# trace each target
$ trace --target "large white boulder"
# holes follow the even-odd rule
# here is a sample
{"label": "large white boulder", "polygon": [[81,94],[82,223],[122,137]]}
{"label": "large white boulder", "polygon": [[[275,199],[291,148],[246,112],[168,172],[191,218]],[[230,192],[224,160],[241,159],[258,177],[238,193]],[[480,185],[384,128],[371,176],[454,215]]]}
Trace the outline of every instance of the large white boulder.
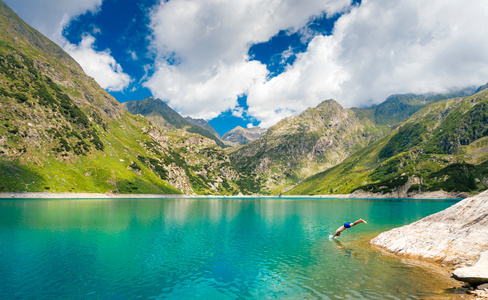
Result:
{"label": "large white boulder", "polygon": [[382,233],[370,241],[371,244],[396,254],[408,257],[423,259],[454,265],[460,267],[472,264],[476,261],[482,252],[488,251],[488,190],[478,195],[465,199],[454,205],[438,213],[429,216],[411,224]]}

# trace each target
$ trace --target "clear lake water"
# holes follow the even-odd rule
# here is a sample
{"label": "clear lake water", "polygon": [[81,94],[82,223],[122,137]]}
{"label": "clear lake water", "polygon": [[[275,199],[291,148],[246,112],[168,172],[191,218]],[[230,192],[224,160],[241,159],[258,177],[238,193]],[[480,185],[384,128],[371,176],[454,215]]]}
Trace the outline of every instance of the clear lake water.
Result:
{"label": "clear lake water", "polygon": [[[60,199],[0,200],[0,298],[5,299],[419,299],[442,295],[447,287],[436,273],[403,260],[384,254],[368,245],[368,240],[383,231],[413,222],[455,204],[457,200],[338,199],[232,198],[212,199],[195,198],[181,199],[99,199],[65,200]],[[329,236],[345,222],[352,222],[360,218],[369,222],[349,228],[338,238],[330,240]]]}

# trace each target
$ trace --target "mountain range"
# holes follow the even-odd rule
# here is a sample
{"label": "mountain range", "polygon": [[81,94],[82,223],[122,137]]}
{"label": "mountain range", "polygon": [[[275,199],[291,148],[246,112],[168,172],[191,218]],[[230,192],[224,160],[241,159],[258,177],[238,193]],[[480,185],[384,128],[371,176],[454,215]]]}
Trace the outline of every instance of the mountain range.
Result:
{"label": "mountain range", "polygon": [[0,1],[0,103],[0,192],[20,191],[141,193],[188,194],[230,194],[249,193],[245,187],[254,181],[238,175],[214,136],[177,115],[169,113],[170,124],[130,113],[90,77],[86,75],[76,61],[55,44],[21,20],[10,8]]}
{"label": "mountain range", "polygon": [[354,153],[338,165],[308,178],[290,190],[287,194],[324,194],[361,192],[382,193],[390,193],[402,196],[429,191],[455,191],[462,192],[479,191],[488,188],[488,89],[478,89],[477,93],[468,97],[453,98],[428,105],[409,118],[382,138]]}
{"label": "mountain range", "polygon": [[286,118],[270,128],[262,137],[242,147],[230,151],[230,159],[242,173],[261,178],[265,184],[261,187],[262,191],[277,194],[310,176],[328,169],[339,164],[352,154],[378,140],[423,107],[431,103],[445,99],[472,94],[477,88],[468,88],[452,92],[448,94],[428,94],[418,95],[410,94],[389,96],[382,104],[369,109],[351,108],[344,108],[334,100],[326,100],[314,108],[310,108],[299,115]]}
{"label": "mountain range", "polygon": [[379,105],[369,108],[345,108],[333,99],[324,101],[314,108],[309,108],[300,114],[282,120],[268,129],[239,127],[221,136],[204,120],[181,116],[161,100],[152,98],[120,103],[104,90],[62,49],[25,23],[9,8],[0,1],[0,125],[0,192],[14,192],[23,191],[184,194],[189,195],[287,194],[394,193],[401,196],[435,190],[473,192],[488,188],[488,93],[485,87],[460,89],[444,94],[410,94],[392,95]]}

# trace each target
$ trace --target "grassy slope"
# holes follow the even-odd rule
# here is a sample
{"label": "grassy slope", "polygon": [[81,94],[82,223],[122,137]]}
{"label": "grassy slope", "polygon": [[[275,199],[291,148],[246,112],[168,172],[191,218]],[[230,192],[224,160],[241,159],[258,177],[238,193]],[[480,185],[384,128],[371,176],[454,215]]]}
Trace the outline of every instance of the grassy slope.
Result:
{"label": "grassy slope", "polygon": [[[80,139],[67,135],[60,127],[65,126],[76,132],[81,136],[82,130],[77,129],[76,125],[66,121],[60,116],[58,121],[53,120],[46,124],[42,122],[36,123],[33,118],[20,118],[26,109],[42,110],[41,106],[36,103],[34,99],[28,99],[32,106],[27,108],[25,103],[12,103],[13,99],[9,97],[1,97],[2,105],[12,108],[8,118],[4,113],[1,118],[4,122],[0,128],[0,136],[5,137],[7,150],[20,149],[24,151],[16,151],[11,155],[0,155],[0,191],[104,192],[137,193],[160,193],[179,194],[180,192],[155,175],[149,168],[141,167],[142,174],[138,175],[127,167],[136,160],[138,155],[151,155],[140,145],[146,142],[153,142],[151,138],[142,134],[142,127],[148,125],[147,120],[125,113],[116,120],[108,120],[104,126],[91,122],[90,130],[96,132],[104,148],[97,150],[89,139]],[[41,138],[39,148],[31,145],[19,135],[31,129],[33,126],[39,135],[46,134],[48,138]],[[74,148],[80,140],[90,146],[90,150],[80,155],[75,155]],[[52,128],[58,128],[61,138],[56,138],[45,133]],[[64,139],[71,149],[58,151],[61,146],[60,139]]]}
{"label": "grassy slope", "polygon": [[2,113],[0,117],[0,191],[106,192],[111,191],[125,193],[182,193],[154,174],[150,169],[142,167],[142,175],[138,175],[127,166],[141,154],[150,154],[141,145],[141,141],[152,140],[142,133],[142,127],[149,125],[145,119],[133,116],[118,107],[118,103],[90,78],[86,76],[76,62],[68,56],[58,47],[22,21],[4,3],[0,1],[0,18],[2,29],[0,37],[0,80],[1,84],[0,101]]}
{"label": "grassy slope", "polygon": [[486,161],[488,157],[488,91],[485,90],[470,97],[447,100],[433,104],[421,110],[386,136],[371,145],[356,152],[340,164],[326,171],[309,177],[286,194],[313,194],[350,193],[357,189],[374,192],[389,192],[400,186],[404,185],[408,177],[417,178],[418,183],[412,186],[411,190],[423,190],[474,191],[486,189],[488,173]]}

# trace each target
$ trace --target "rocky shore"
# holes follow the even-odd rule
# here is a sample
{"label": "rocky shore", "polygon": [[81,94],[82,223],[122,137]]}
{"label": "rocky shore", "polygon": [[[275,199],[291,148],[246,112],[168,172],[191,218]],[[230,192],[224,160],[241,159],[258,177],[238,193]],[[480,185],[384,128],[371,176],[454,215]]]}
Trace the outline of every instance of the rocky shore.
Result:
{"label": "rocky shore", "polygon": [[488,296],[488,291],[483,290],[488,287],[482,284],[488,283],[488,190],[478,195],[465,199],[441,212],[429,216],[411,224],[382,233],[370,241],[370,244],[400,256],[436,262],[450,268],[455,269],[452,275],[455,279],[469,283],[473,287],[480,287],[479,294]]}
{"label": "rocky shore", "polygon": [[[5,192],[0,194],[0,199],[86,199],[101,199],[108,198],[112,199],[121,198],[186,198],[197,197],[220,198],[266,197],[273,198],[282,196],[274,195],[249,195],[227,196],[217,195],[219,196],[193,196],[183,195],[161,194],[124,194],[102,193],[60,193],[38,192]],[[380,194],[382,193],[371,193],[358,191],[350,194],[313,195],[300,195],[292,196],[288,195],[282,197],[291,198],[305,198],[334,199],[338,198],[351,199],[378,199],[399,198],[422,199],[462,199],[468,197],[467,193],[448,192],[442,191],[418,193],[403,195],[396,193]]]}
{"label": "rocky shore", "polygon": [[58,193],[36,192],[9,192],[5,193],[0,193],[0,199],[107,199],[130,198],[172,198],[183,198],[189,196],[181,195],[157,194],[122,194],[100,193]]}

